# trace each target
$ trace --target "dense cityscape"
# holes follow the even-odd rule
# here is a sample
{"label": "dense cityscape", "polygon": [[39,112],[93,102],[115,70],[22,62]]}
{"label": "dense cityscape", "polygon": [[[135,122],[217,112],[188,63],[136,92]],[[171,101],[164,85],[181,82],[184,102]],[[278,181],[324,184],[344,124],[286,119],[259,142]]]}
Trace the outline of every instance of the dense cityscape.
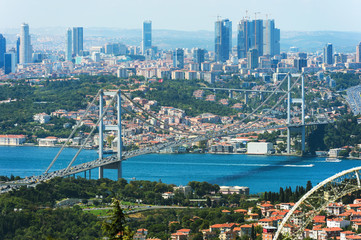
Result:
{"label": "dense cityscape", "polygon": [[[351,169],[340,167],[334,176],[320,182],[308,181],[292,188],[283,181],[279,191],[264,190],[258,193],[246,186],[225,186],[216,181],[211,183],[184,179],[189,182],[179,186],[170,182],[163,183],[161,177],[150,182],[140,178],[124,179],[122,173],[122,162],[140,156],[150,154],[166,155],[193,154],[234,154],[240,157],[245,156],[314,158],[332,165],[361,159],[361,40],[352,53],[336,52],[333,44],[325,40],[323,49],[315,52],[301,51],[296,45],[282,52],[282,29],[277,28],[276,19],[262,18],[257,11],[252,18],[246,14],[235,26],[228,18],[217,17],[214,23],[214,48],[208,49],[202,47],[169,49],[154,45],[153,20],[145,20],[139,33],[142,37],[141,44],[135,45],[104,37],[99,41],[89,41],[86,27],[68,27],[55,44],[45,45],[46,33],[34,41],[30,23],[22,23],[17,36],[5,32],[0,34],[0,144],[3,150],[14,147],[53,147],[61,150],[56,156],[49,156],[49,167],[40,174],[21,176],[3,174],[1,163],[0,171],[0,239],[130,239],[143,240],[272,239],[339,239],[344,240],[361,239],[361,199],[359,166]],[[52,166],[65,147],[79,150],[70,163],[56,169]],[[98,158],[73,164],[82,149],[86,151],[98,151]],[[313,163],[288,161],[283,166],[296,171],[296,167],[313,168]],[[117,170],[116,180],[108,180],[105,169]],[[275,166],[260,164],[258,171],[272,171]],[[97,176],[91,175],[94,168],[98,170]],[[258,170],[252,170],[248,178]]]}

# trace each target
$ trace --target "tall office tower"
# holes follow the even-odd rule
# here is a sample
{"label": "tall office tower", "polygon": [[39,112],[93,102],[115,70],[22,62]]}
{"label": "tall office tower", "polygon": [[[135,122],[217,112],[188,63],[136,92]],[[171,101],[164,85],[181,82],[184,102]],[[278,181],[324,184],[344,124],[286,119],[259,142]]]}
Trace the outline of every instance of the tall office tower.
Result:
{"label": "tall office tower", "polygon": [[356,47],[356,61],[357,63],[361,63],[361,41]]}
{"label": "tall office tower", "polygon": [[180,69],[184,68],[184,50],[179,48],[177,48],[173,53],[173,65],[175,68],[179,68]]}
{"label": "tall office tower", "polygon": [[3,68],[4,67],[4,63],[5,59],[4,59],[6,51],[6,41],[5,36],[4,38],[2,34],[0,34],[0,68]]}
{"label": "tall office tower", "polygon": [[72,32],[71,28],[68,28],[66,35],[66,42],[65,59],[67,61],[72,61]]}
{"label": "tall office tower", "polygon": [[17,37],[16,46],[16,64],[18,64],[20,60],[20,37]]}
{"label": "tall office tower", "polygon": [[4,66],[5,74],[13,73],[15,72],[16,60],[16,56],[14,52],[9,52],[4,55]]}
{"label": "tall office tower", "polygon": [[324,48],[323,59],[323,63],[329,64],[333,64],[334,57],[333,56],[333,45],[331,43],[327,43],[329,44],[326,44]]}
{"label": "tall office tower", "polygon": [[220,62],[224,62],[228,60],[229,58],[230,53],[232,49],[232,22],[227,19],[222,19],[224,20],[217,20],[215,23],[215,61]]}
{"label": "tall office tower", "polygon": [[82,54],[83,48],[83,27],[73,27],[73,54],[76,55],[80,55],[81,52]]}
{"label": "tall office tower", "polygon": [[205,49],[197,48],[195,48],[191,51],[193,51],[193,59],[194,63],[196,63],[200,65],[203,61],[204,63],[205,57]]}
{"label": "tall office tower", "polygon": [[29,31],[29,25],[25,23],[24,22],[21,26],[20,39],[20,47],[19,62],[20,64],[31,63],[32,61],[32,49],[30,36]]}
{"label": "tall office tower", "polygon": [[275,55],[279,55],[280,53],[280,29],[275,28],[275,24],[274,20],[265,20],[263,23],[263,55],[267,55],[271,57]]}
{"label": "tall office tower", "polygon": [[238,26],[237,43],[237,53],[239,58],[245,58],[247,55],[249,50],[254,48],[257,49],[259,56],[263,56],[263,44],[264,46],[263,39],[263,20],[254,20],[250,21],[245,19],[242,19]]}
{"label": "tall office tower", "polygon": [[251,49],[250,49],[247,54],[247,68],[250,69],[254,69],[258,68],[258,59],[259,57],[258,50],[255,48]]}
{"label": "tall office tower", "polygon": [[148,21],[144,21],[143,24],[142,41],[142,54],[144,55],[146,52],[146,50],[151,48],[152,46],[152,23],[149,19]]}

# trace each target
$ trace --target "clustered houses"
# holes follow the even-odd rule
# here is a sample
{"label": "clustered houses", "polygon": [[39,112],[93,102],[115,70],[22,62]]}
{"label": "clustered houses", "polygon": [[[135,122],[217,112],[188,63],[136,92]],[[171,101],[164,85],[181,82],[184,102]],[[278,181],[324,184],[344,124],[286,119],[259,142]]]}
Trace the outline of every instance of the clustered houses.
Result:
{"label": "clustered houses", "polygon": [[[294,205],[294,203],[284,203],[273,205],[268,202],[264,202],[258,205],[261,215],[255,213],[253,208],[230,210],[225,209],[221,211],[224,215],[233,213],[243,215],[246,223],[226,223],[212,224],[209,228],[199,230],[202,234],[204,240],[217,238],[223,240],[235,240],[237,237],[250,236],[257,233],[255,229],[262,229],[262,240],[272,240],[282,220]],[[319,240],[335,239],[346,240],[361,239],[361,234],[358,233],[361,231],[361,199],[356,199],[353,204],[345,205],[341,203],[330,203],[325,210],[325,215],[319,215],[314,217],[310,225],[312,228],[304,230],[303,238],[307,237],[312,239]],[[301,211],[295,211],[291,219],[291,223],[284,226],[282,233],[284,235],[291,234],[297,230],[302,221],[300,217]],[[180,229],[171,234],[171,240],[186,240],[191,239],[193,232],[189,229]],[[133,239],[142,240],[146,240],[148,230],[144,229],[138,229]],[[181,224],[177,221],[173,221],[168,224]],[[193,221],[200,218],[195,216],[189,221]]]}
{"label": "clustered houses", "polygon": [[[139,104],[150,113],[158,118],[147,117],[134,103],[124,100],[122,105],[127,111],[122,111],[123,117],[123,142],[125,146],[136,146],[140,148],[156,144],[179,139],[185,135],[173,133],[175,129],[190,133],[204,134],[208,132],[219,131],[236,128],[241,129],[247,128],[247,124],[235,120],[244,115],[240,114],[232,116],[222,117],[209,113],[204,113],[195,117],[191,117],[187,116],[184,110],[178,109],[173,107],[157,106],[158,102],[145,99],[136,96],[133,101]],[[246,134],[240,134],[233,137],[225,137],[213,139],[208,142],[209,152],[220,153],[232,153],[236,152],[240,153],[245,152],[241,149],[249,141],[253,141],[258,138],[253,136],[266,131],[259,131]],[[34,115],[34,120],[45,123],[52,117],[56,117],[72,119],[78,122],[84,114],[85,110],[81,109],[77,111],[69,111],[60,109],[51,113],[50,116],[44,113]],[[276,118],[277,113],[285,111],[282,106],[277,108],[267,117],[252,124],[252,128],[261,128],[270,125],[285,125],[285,120]],[[93,127],[99,116],[99,110],[98,106],[92,106],[87,116],[80,124],[86,126]],[[114,108],[110,106],[104,118],[104,125],[116,124],[116,112]],[[44,139],[42,146],[51,146],[61,141],[48,140]],[[127,110],[139,116],[148,118],[146,123],[128,114]],[[204,90],[199,90],[193,93],[198,99],[204,95]],[[98,145],[98,136],[96,135],[88,146],[94,146]],[[299,109],[294,109],[294,122],[296,123],[301,121],[297,115]],[[144,86],[140,86],[139,88],[132,91],[147,91],[151,90]],[[104,101],[108,104],[110,101],[110,97],[106,96]],[[75,145],[79,145],[79,140],[73,139]],[[276,131],[280,129],[269,129],[268,132]],[[111,131],[105,134],[114,135]],[[131,90],[127,95],[131,97]],[[221,99],[224,104],[225,99]],[[93,96],[87,96],[91,99]],[[153,110],[161,108],[158,111]],[[117,142],[117,138],[113,141]]]}

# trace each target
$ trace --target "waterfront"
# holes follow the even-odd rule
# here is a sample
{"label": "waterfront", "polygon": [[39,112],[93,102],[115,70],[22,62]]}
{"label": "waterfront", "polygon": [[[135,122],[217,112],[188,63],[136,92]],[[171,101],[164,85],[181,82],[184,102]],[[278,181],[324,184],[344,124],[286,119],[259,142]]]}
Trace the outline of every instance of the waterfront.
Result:
{"label": "waterfront", "polygon": [[[264,191],[278,191],[280,187],[290,186],[293,188],[298,185],[305,186],[307,181],[311,180],[314,185],[340,171],[361,165],[361,160],[344,160],[338,163],[332,162],[325,162],[325,158],[318,158],[273,156],[227,155],[196,154],[152,154],[133,158],[123,162],[123,177],[129,181],[133,179],[140,180],[162,181],[166,183],[181,184],[185,185],[190,181],[206,181],[223,185],[237,185],[250,187],[251,194]],[[0,146],[0,175],[28,176],[41,174],[48,166],[59,149],[55,148],[25,147],[10,147]],[[55,170],[65,168],[78,149],[65,149],[60,157],[51,170]],[[93,160],[98,157],[95,150],[83,150],[76,161],[75,164]],[[105,176],[114,180],[116,179],[116,171],[112,170],[105,170]],[[93,178],[97,178],[98,174],[97,169],[93,169],[91,174]],[[79,176],[84,176],[84,174],[79,174]]]}

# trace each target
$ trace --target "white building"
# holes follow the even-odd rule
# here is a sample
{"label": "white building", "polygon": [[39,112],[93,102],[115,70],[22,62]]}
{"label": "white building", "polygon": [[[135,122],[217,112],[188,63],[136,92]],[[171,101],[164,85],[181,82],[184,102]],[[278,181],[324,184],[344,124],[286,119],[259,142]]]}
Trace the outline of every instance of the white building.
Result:
{"label": "white building", "polygon": [[51,118],[48,114],[44,113],[38,113],[40,114],[35,114],[33,117],[34,121],[36,121],[42,124],[49,122]]}
{"label": "white building", "polygon": [[24,135],[0,135],[0,145],[3,145],[16,146],[24,143],[26,139],[26,136]]}
{"label": "white building", "polygon": [[350,221],[348,220],[346,220],[342,218],[337,218],[333,219],[327,219],[327,227],[332,228],[338,227],[339,228],[344,228],[350,225]]}
{"label": "white building", "polygon": [[250,154],[269,154],[274,152],[273,144],[268,142],[249,142],[247,145],[247,153]]}

